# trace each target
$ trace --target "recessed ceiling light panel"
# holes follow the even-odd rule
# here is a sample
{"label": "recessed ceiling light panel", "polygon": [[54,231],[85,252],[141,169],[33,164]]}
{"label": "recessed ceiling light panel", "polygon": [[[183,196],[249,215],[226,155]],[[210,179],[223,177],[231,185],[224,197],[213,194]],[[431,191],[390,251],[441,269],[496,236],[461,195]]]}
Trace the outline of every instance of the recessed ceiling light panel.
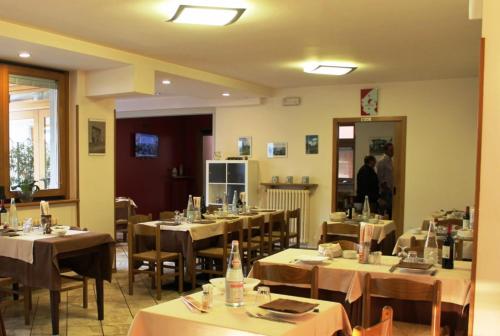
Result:
{"label": "recessed ceiling light panel", "polygon": [[21,51],[23,52],[19,52],[18,56],[21,58],[27,58],[31,57],[31,54],[30,53],[26,51]]}
{"label": "recessed ceiling light panel", "polygon": [[174,15],[169,21],[170,22],[190,24],[210,25],[217,26],[222,26],[230,24],[238,20],[245,10],[245,8],[234,8],[216,7],[204,6],[184,5],[180,5]]}
{"label": "recessed ceiling light panel", "polygon": [[162,79],[162,84],[167,85],[171,84],[171,81],[167,79],[163,80]]}
{"label": "recessed ceiling light panel", "polygon": [[223,91],[222,96],[227,97],[229,97],[231,94],[228,92],[224,92]]}
{"label": "recessed ceiling light panel", "polygon": [[348,74],[352,72],[358,68],[356,66],[346,65],[326,64],[314,63],[308,65],[304,67],[304,72],[314,74],[329,75],[340,76]]}

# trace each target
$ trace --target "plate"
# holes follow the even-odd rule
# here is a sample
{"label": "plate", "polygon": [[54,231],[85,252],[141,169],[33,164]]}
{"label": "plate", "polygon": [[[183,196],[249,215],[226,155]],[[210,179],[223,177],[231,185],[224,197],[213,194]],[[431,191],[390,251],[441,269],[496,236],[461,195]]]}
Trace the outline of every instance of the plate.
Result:
{"label": "plate", "polygon": [[[248,278],[244,278],[244,290],[247,291],[251,291],[260,283],[260,279]],[[225,290],[225,278],[223,277],[219,277],[221,278],[216,278],[210,279],[210,283],[215,287],[220,290],[223,291]]]}
{"label": "plate", "polygon": [[316,256],[304,255],[297,258],[296,258],[298,261],[309,264],[321,264],[329,260],[329,258],[325,256]]}

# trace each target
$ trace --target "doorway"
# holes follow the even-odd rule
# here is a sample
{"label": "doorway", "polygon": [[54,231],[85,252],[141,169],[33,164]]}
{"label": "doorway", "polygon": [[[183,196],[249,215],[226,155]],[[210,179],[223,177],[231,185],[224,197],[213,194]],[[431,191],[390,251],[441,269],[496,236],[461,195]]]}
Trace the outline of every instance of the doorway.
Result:
{"label": "doorway", "polygon": [[364,157],[373,156],[378,161],[383,158],[385,144],[393,143],[394,155],[392,159],[393,171],[393,177],[392,218],[395,224],[397,237],[403,233],[404,225],[405,164],[406,144],[406,117],[363,117],[358,118],[333,118],[332,189],[332,202],[331,207],[332,211],[344,211],[351,200],[356,200],[357,183],[356,178],[357,173],[364,164]]}

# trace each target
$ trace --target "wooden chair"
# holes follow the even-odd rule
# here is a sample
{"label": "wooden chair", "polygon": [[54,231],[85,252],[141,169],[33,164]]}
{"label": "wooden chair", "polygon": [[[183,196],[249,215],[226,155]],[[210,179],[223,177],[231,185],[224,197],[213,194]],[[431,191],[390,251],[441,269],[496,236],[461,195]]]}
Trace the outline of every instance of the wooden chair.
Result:
{"label": "wooden chair", "polygon": [[[363,325],[366,329],[370,324],[371,318],[371,296],[387,297],[400,300],[421,301],[428,301],[432,302],[432,315],[431,334],[434,336],[440,335],[441,299],[441,281],[435,280],[433,284],[428,284],[404,279],[392,278],[387,278],[373,279],[368,272],[364,278],[365,282],[363,296]],[[419,325],[414,325],[417,330]]]}
{"label": "wooden chair", "polygon": [[323,222],[322,229],[322,238],[321,242],[326,243],[331,241],[342,240],[349,240],[357,243],[359,240],[360,226],[353,224],[335,223],[331,223]]}
{"label": "wooden chair", "polygon": [[277,246],[280,251],[284,249],[285,244],[286,228],[285,215],[283,211],[279,213],[274,213],[270,215],[269,223],[265,223],[264,242],[268,255],[271,255],[274,251],[274,247]]}
{"label": "wooden chair", "polygon": [[305,269],[291,265],[269,264],[271,265],[261,264],[258,260],[253,267],[253,277],[265,281],[270,281],[285,285],[309,285],[311,289],[310,293],[310,297],[314,299],[318,299],[318,268],[316,265],[311,269]]}
{"label": "wooden chair", "polygon": [[[157,300],[161,300],[161,292],[162,280],[177,276],[178,278],[178,291],[183,292],[183,276],[184,270],[182,254],[178,253],[161,251],[161,246],[160,241],[161,233],[160,229],[161,223],[159,223],[154,226],[129,223],[128,227],[129,241],[129,248],[128,252],[129,260],[129,295],[133,295],[133,286],[135,274],[144,273],[148,274],[153,278],[156,289],[156,296]],[[155,244],[155,249],[142,252],[137,252],[135,248],[136,240],[137,236],[153,237]],[[165,262],[172,262],[177,263],[177,271],[174,266],[174,274],[163,274]],[[145,262],[149,263],[147,269],[141,269]],[[168,266],[166,268],[173,268]]]}
{"label": "wooden chair", "polygon": [[353,330],[352,336],[392,336],[392,328],[393,310],[390,306],[385,306],[382,311],[381,318],[380,322],[377,324],[368,328],[364,328],[357,325]]}
{"label": "wooden chair", "polygon": [[7,335],[6,332],[2,316],[1,311],[0,312],[0,336],[5,336]]}
{"label": "wooden chair", "polygon": [[163,211],[159,213],[159,220],[171,220],[175,218],[175,212],[173,211]]}
{"label": "wooden chair", "polygon": [[[237,239],[239,242],[243,242],[243,220],[241,219],[234,222],[226,222],[224,225],[224,231],[222,237],[222,243],[219,242],[218,246],[213,247],[196,251],[195,252],[195,261],[198,257],[201,261],[201,273],[205,273],[210,275],[214,274],[216,275],[225,276],[230,249],[229,247],[233,239]],[[217,263],[222,265],[221,269],[217,269]],[[240,245],[240,256],[242,256],[242,249]]]}
{"label": "wooden chair", "polygon": [[244,236],[244,240],[242,244],[243,255],[243,259],[246,264],[246,272],[248,273],[250,270],[253,262],[257,260],[263,256],[264,248],[264,216],[257,216],[259,217],[249,218],[248,225]]}
{"label": "wooden chair", "polygon": [[211,214],[213,213],[220,208],[222,207],[218,205],[214,205],[212,204],[207,206],[207,213]]}
{"label": "wooden chair", "polygon": [[359,251],[359,244],[348,240],[341,240],[337,241],[333,241],[332,243],[338,243],[342,249],[343,250],[352,250]]}
{"label": "wooden chair", "polygon": [[[408,251],[416,251],[419,258],[424,256],[425,240],[417,240],[415,236],[410,237],[410,246]],[[455,242],[455,247],[454,251],[456,255],[454,256],[455,260],[463,260],[463,241],[458,238]],[[437,239],[438,247],[438,258],[440,259],[442,254],[442,250],[443,240],[441,239]]]}
{"label": "wooden chair", "polygon": [[129,199],[120,199],[115,201],[115,226],[114,235],[115,241],[118,241],[117,233],[122,233],[122,240],[125,241],[127,240],[127,234],[129,217],[131,216],[131,207]]}
{"label": "wooden chair", "polygon": [[147,222],[152,221],[152,214],[150,213],[147,215],[139,214],[135,215],[131,215],[129,218],[129,223],[135,224]]}
{"label": "wooden chair", "polygon": [[[300,208],[296,208],[298,209],[292,210],[287,212],[286,219],[286,227],[287,233],[285,245],[285,248],[293,247],[296,248],[300,248],[301,226],[301,214]],[[289,244],[291,240],[295,240],[293,244]]]}
{"label": "wooden chair", "polygon": [[14,281],[14,279],[6,277],[0,277],[0,292],[2,292],[12,296],[13,300],[17,301],[21,295],[23,299],[23,310],[25,322],[25,326],[30,324],[30,312],[32,309],[32,303],[31,288],[24,286],[20,287],[19,284]]}

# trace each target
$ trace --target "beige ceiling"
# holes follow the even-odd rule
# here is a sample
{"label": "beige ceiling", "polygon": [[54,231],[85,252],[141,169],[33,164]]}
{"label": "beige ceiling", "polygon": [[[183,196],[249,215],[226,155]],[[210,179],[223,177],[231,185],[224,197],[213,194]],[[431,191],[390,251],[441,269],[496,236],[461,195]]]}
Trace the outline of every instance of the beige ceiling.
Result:
{"label": "beige ceiling", "polygon": [[[0,5],[0,19],[29,25],[129,51],[275,88],[320,85],[465,77],[477,75],[480,32],[480,21],[468,21],[468,0],[461,0],[231,0],[246,3],[248,9],[237,23],[223,27],[212,27],[166,23],[169,14],[159,9],[164,5],[171,5],[179,0],[22,0],[1,0]],[[301,66],[305,61],[314,59],[329,61],[339,60],[359,63],[359,69],[346,77],[332,77],[318,76],[302,73]]]}

